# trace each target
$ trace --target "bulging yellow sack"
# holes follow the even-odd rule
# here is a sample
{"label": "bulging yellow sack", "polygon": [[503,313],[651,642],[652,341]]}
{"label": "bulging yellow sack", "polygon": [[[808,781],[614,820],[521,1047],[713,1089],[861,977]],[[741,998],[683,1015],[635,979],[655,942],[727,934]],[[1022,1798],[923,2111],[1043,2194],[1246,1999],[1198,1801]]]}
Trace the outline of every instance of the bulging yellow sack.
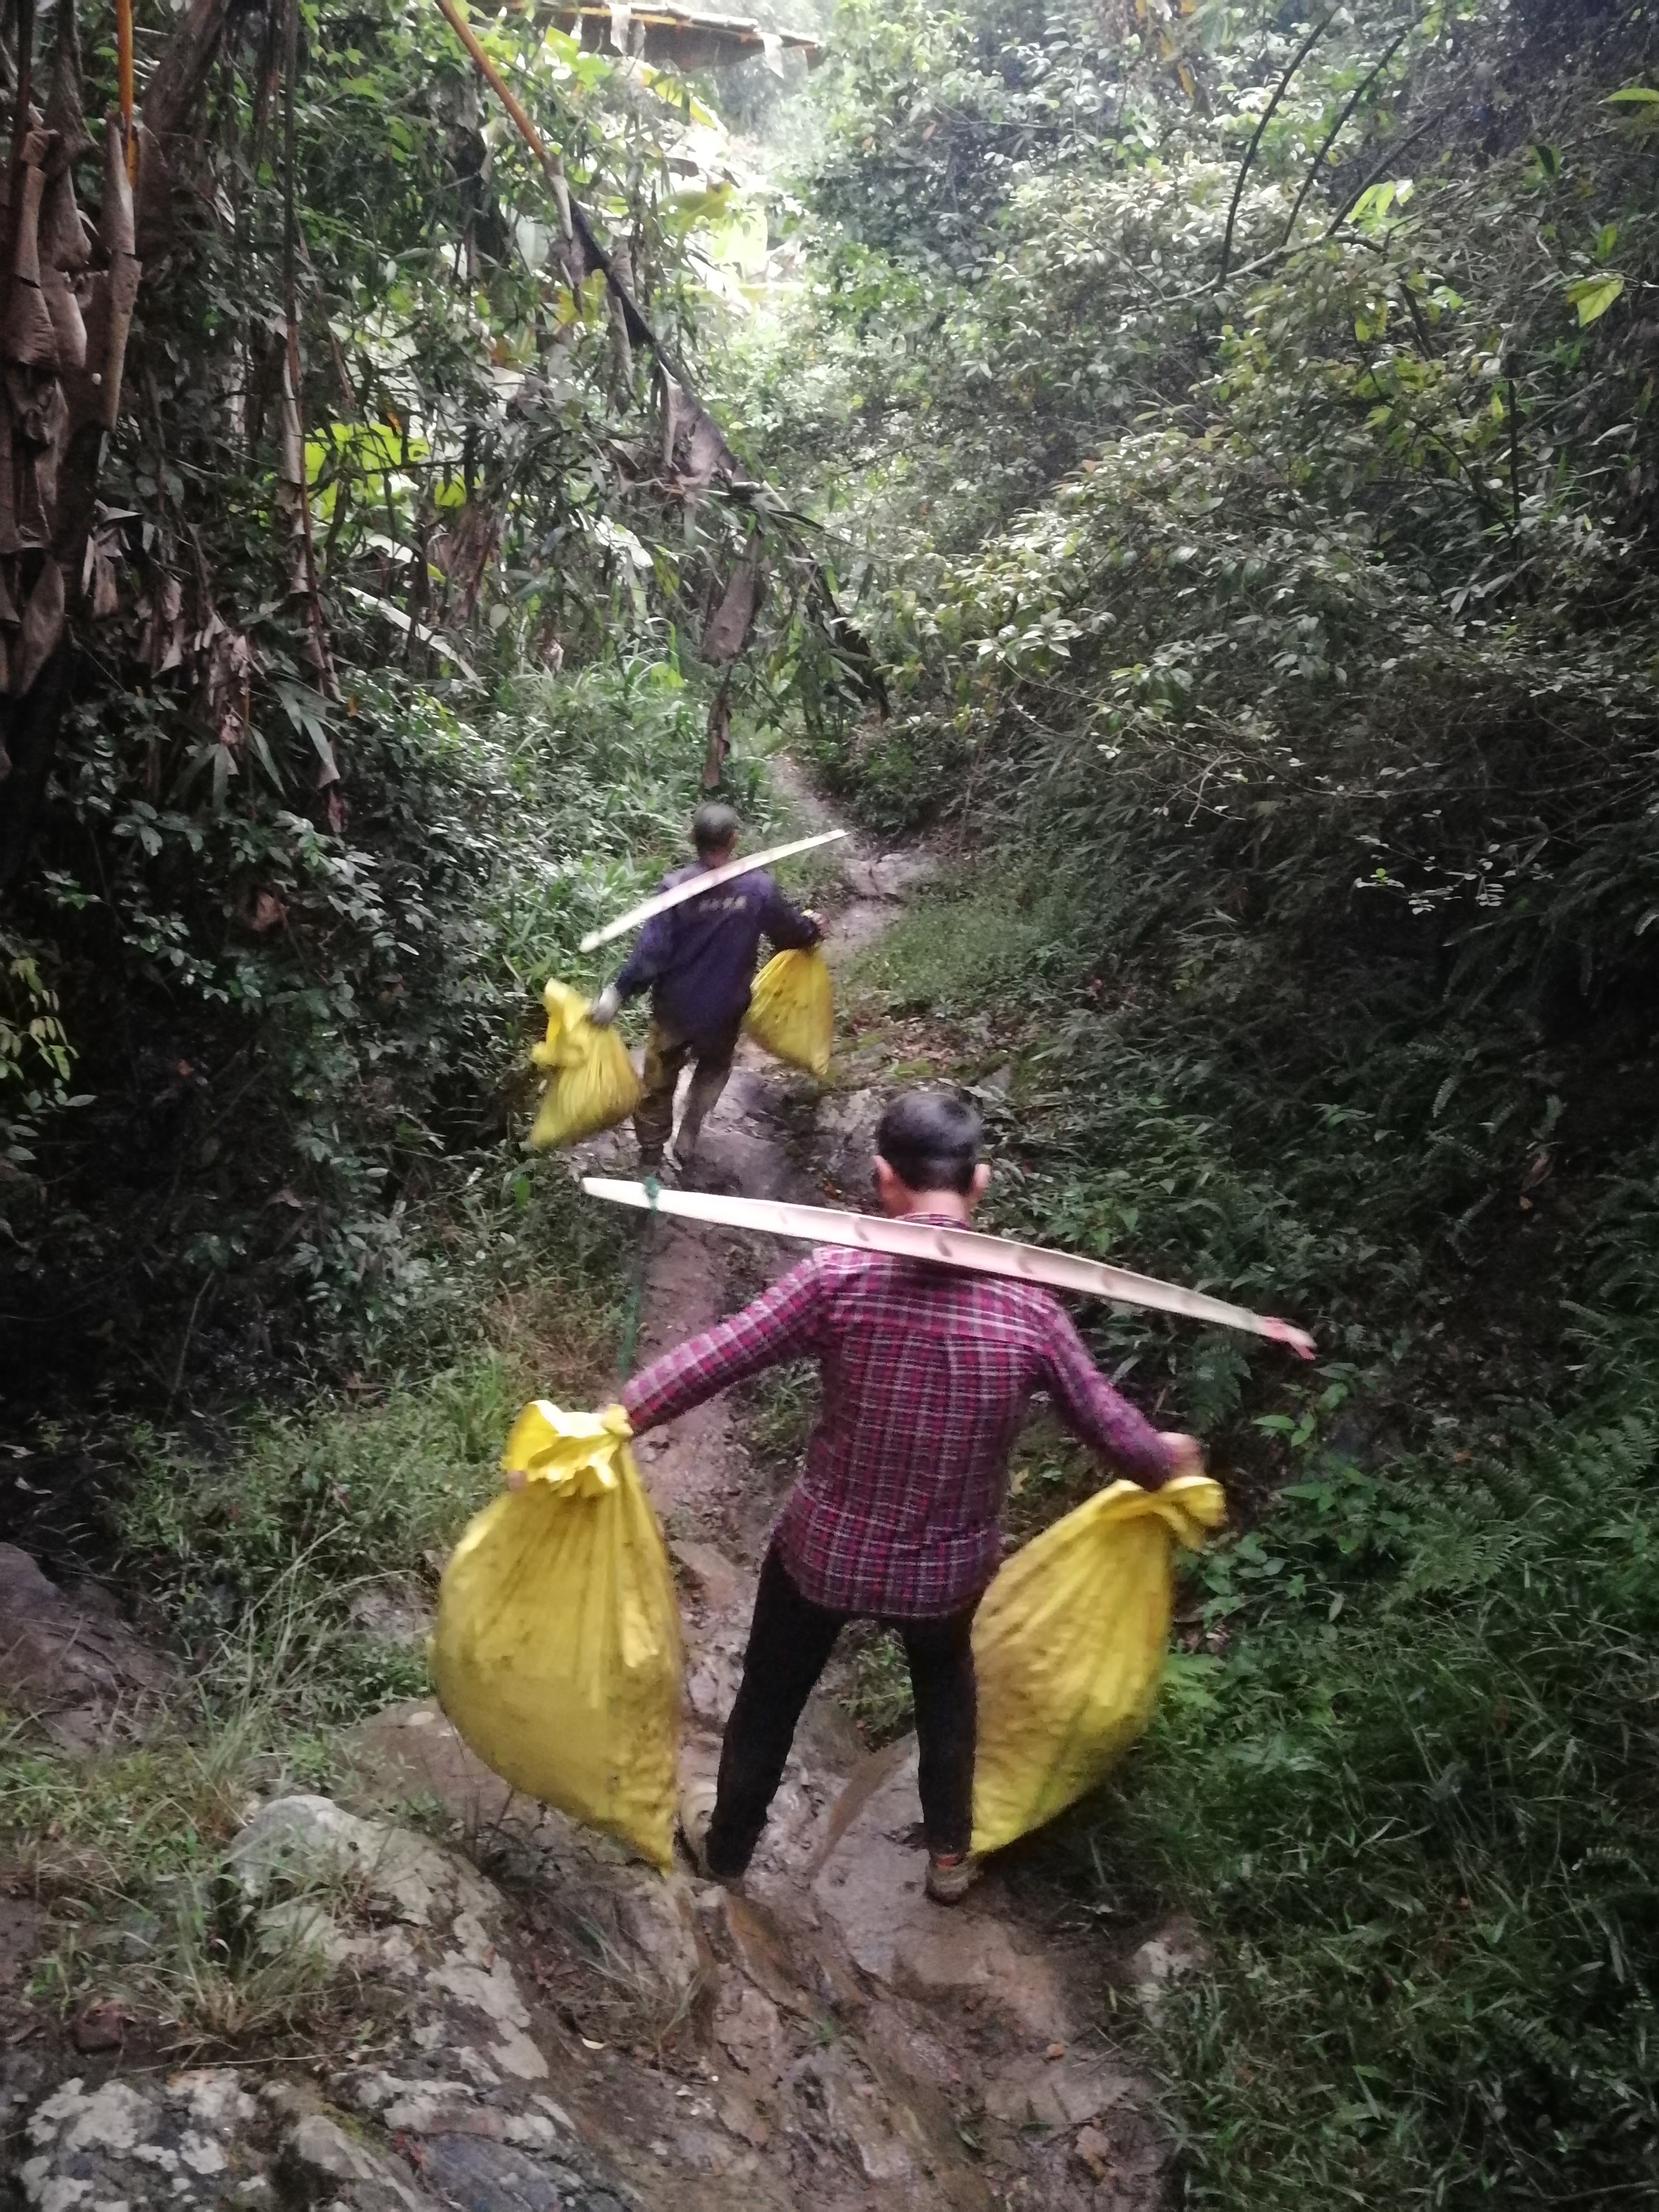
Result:
{"label": "bulging yellow sack", "polygon": [[532,1048],[532,1062],[550,1071],[549,1079],[528,1142],[537,1151],[571,1144],[619,1121],[635,1108],[642,1090],[623,1041],[611,1027],[597,1027],[586,1018],[589,1001],[570,988],[550,980],[542,994],[548,1024],[544,1039]]}
{"label": "bulging yellow sack", "polygon": [[1221,1486],[1206,1476],[1179,1476],[1153,1492],[1121,1480],[1096,1495],[1012,1556],[992,1582],[975,1620],[973,1643],[978,1686],[978,1736],[975,1772],[973,1850],[997,1850],[1049,1820],[1101,1782],[1150,1716],[1164,1664],[1173,1602],[1175,1547],[1194,1548],[1226,1517]]}
{"label": "bulging yellow sack", "polygon": [[745,1024],[748,1031],[763,1048],[782,1060],[824,1079],[829,1073],[833,1030],[833,988],[830,970],[821,951],[815,948],[779,951],[767,963],[756,978]]}
{"label": "bulging yellow sack", "polygon": [[669,1559],[629,1449],[630,1425],[620,1406],[596,1413],[568,1413],[537,1401],[521,1412],[501,1455],[504,1468],[526,1472],[525,1486],[496,1498],[465,1529],[444,1573],[430,1658],[441,1707],[475,1753],[517,1789],[626,1841],[665,1869],[672,1864],[682,1674],[679,1614]]}

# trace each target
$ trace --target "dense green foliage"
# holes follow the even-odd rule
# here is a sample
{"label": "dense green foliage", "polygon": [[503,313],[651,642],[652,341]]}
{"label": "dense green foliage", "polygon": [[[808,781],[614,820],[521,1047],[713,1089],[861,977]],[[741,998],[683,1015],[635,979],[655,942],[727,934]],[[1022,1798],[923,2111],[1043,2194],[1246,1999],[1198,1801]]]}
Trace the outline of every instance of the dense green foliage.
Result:
{"label": "dense green foliage", "polygon": [[[826,770],[879,822],[935,822],[976,856],[873,956],[867,984],[917,1048],[979,1088],[1000,1147],[1002,1219],[1310,1320],[1327,1354],[1305,1388],[1273,1360],[1126,1317],[1099,1331],[1133,1389],[1209,1435],[1248,1527],[1202,1567],[1175,1696],[1111,1806],[1076,1826],[1058,1859],[1114,1918],[1178,1905],[1196,1917],[1210,1960],[1151,2030],[1187,2155],[1187,2201],[1226,2206],[1632,2201],[1659,2185],[1651,1483],[1659,1405],[1652,1253],[1656,867],[1653,339],[1656,30],[1648,12],[1577,7],[1052,9],[842,9],[800,321],[744,357],[745,405],[812,487],[892,674],[892,717],[821,734]],[[1054,1510],[1083,1475],[1043,1448],[1019,1510]]]}
{"label": "dense green foliage", "polygon": [[[1203,1035],[1279,1065],[1274,1145],[1335,1112],[1370,1117],[1383,1174],[1398,1136],[1435,1124],[1434,1174],[1412,1179],[1419,1227],[1495,1204],[1493,1181],[1559,1156],[1582,1112],[1604,1126],[1646,1073],[1655,885],[1648,334],[1633,306],[1655,255],[1648,108],[1606,103],[1635,59],[1611,55],[1582,83],[1529,49],[1454,70],[1434,10],[1372,90],[1283,254],[1277,250],[1333,113],[1405,19],[1376,9],[1304,64],[1256,154],[1240,204],[1231,278],[1217,282],[1237,157],[1304,26],[1232,31],[1220,52],[1193,49],[1209,114],[1128,73],[1112,44],[1084,64],[1064,31],[1030,49],[920,11],[897,58],[891,21],[848,69],[847,150],[828,202],[846,226],[855,170],[872,198],[857,236],[825,247],[813,293],[815,373],[794,381],[804,425],[858,437],[859,477],[834,485],[845,531],[875,553],[905,547],[884,607],[902,704],[846,764],[855,787],[895,820],[963,804],[1021,823],[1087,905],[1103,981],[1127,951],[1153,959]],[[901,255],[886,232],[896,175],[955,177],[963,144],[998,146],[995,199],[968,244],[949,226]],[[1504,84],[1497,148],[1462,149],[1457,133],[1481,69]],[[1331,215],[1376,166],[1385,173],[1332,235]],[[1077,104],[1119,109],[1113,127],[1082,133]]]}
{"label": "dense green foliage", "polygon": [[1393,1459],[1372,1474],[1343,1454],[1316,1452],[1269,1523],[1219,1559],[1209,1615],[1234,1624],[1233,1647],[1163,1717],[1147,1789],[1126,1789],[1109,1832],[1115,1850],[1146,1852],[1200,1910],[1216,1945],[1212,1977],[1174,2001],[1157,2026],[1166,2081],[1188,2128],[1200,2201],[1251,2202],[1269,2182],[1281,2202],[1548,2202],[1646,2190],[1652,2170],[1655,2071],[1649,2028],[1655,1948],[1651,1746],[1632,1727],[1656,1695],[1652,1400],[1645,1390],[1638,1411],[1595,1427],[1580,1413],[1462,1453],[1449,1494],[1445,1453]]}
{"label": "dense green foliage", "polygon": [[[88,565],[114,612],[81,609],[81,664],[28,866],[0,911],[0,1328],[49,1403],[58,1376],[167,1391],[205,1359],[221,1382],[254,1380],[264,1350],[319,1341],[337,1355],[384,1323],[430,1329],[454,1205],[479,1220],[512,1182],[512,1088],[536,988],[554,966],[582,981],[574,939],[679,847],[717,673],[698,662],[700,628],[735,556],[766,520],[720,488],[693,499],[657,470],[660,435],[647,360],[622,346],[599,273],[573,289],[556,253],[550,191],[434,8],[307,12],[293,84],[294,164],[284,156],[282,9],[236,13],[191,143],[174,144],[167,234],[147,243],[144,291]],[[723,176],[724,136],[684,86],[523,18],[492,30],[491,40],[670,347],[695,343],[755,210]],[[325,666],[321,667],[282,471],[283,318],[292,279],[304,362],[301,394]],[[817,667],[786,545],[770,631],[791,665]],[[733,678],[739,720],[771,693],[760,660]],[[740,804],[754,796],[753,770],[734,761],[727,778]],[[152,58],[171,21],[163,9],[143,42]]]}

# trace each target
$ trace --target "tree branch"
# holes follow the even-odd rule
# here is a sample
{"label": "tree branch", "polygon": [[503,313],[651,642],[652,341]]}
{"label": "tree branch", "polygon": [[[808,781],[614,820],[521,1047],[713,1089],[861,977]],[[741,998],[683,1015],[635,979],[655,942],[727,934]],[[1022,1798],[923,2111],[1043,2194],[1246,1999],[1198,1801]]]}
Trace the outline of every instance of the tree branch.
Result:
{"label": "tree branch", "polygon": [[1292,57],[1253,134],[1235,185],[1224,237],[1220,266],[1216,281],[1218,289],[1225,281],[1229,269],[1235,228],[1244,184],[1266,130],[1298,68],[1334,20],[1334,13],[1316,27]]}
{"label": "tree branch", "polygon": [[1371,186],[1384,176],[1399,161],[1442,117],[1443,110],[1432,114],[1402,142],[1389,148],[1380,162],[1370,171],[1358,188],[1351,194],[1322,235],[1323,240],[1333,238],[1353,209]]}
{"label": "tree branch", "polygon": [[1345,104],[1321,145],[1297,196],[1280,240],[1281,247],[1288,245],[1308,196],[1332,148],[1348,120],[1415,25],[1415,19],[1399,32],[1380,58]]}

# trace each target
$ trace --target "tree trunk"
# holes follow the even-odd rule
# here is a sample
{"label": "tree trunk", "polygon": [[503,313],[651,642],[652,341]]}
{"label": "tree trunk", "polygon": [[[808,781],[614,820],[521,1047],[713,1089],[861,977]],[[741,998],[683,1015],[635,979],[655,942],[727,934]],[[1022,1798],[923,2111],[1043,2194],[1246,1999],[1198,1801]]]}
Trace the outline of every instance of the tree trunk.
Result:
{"label": "tree trunk", "polygon": [[141,112],[145,127],[162,140],[180,134],[190,119],[215,58],[234,0],[195,0],[157,63],[142,102]]}

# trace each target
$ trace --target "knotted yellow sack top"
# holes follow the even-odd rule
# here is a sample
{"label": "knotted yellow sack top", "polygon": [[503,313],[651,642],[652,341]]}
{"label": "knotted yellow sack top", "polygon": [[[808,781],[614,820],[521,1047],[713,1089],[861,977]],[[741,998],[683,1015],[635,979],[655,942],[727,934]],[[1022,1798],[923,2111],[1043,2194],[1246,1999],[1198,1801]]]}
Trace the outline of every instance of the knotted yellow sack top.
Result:
{"label": "knotted yellow sack top", "polygon": [[570,1488],[575,1496],[595,1497],[617,1489],[623,1480],[618,1465],[621,1446],[630,1441],[634,1431],[625,1409],[616,1402],[595,1413],[565,1412],[547,1400],[527,1403],[517,1417],[502,1450],[500,1463],[502,1472]]}
{"label": "knotted yellow sack top", "polygon": [[1184,1550],[1200,1550],[1207,1535],[1227,1522],[1227,1505],[1222,1485],[1206,1474],[1175,1476],[1161,1487],[1149,1492],[1131,1480],[1121,1479],[1106,1486],[1035,1541],[1042,1542],[1084,1516],[1096,1531],[1129,1522],[1158,1518]]}
{"label": "knotted yellow sack top", "polygon": [[611,1027],[597,1027],[587,1018],[590,1002],[574,989],[550,980],[542,992],[547,1021],[546,1036],[530,1048],[532,1064],[549,1072],[549,1080],[528,1141],[532,1150],[541,1150],[576,1142],[623,1119],[638,1103],[641,1088],[623,1041]]}
{"label": "knotted yellow sack top", "polygon": [[672,1861],[682,1668],[679,1615],[669,1559],[630,1450],[631,1425],[622,1407],[571,1413],[539,1400],[520,1412],[502,1455],[502,1468],[526,1479],[486,1506],[465,1531],[444,1574],[431,1657],[442,1708],[475,1753],[516,1788],[629,1842],[665,1869]]}

